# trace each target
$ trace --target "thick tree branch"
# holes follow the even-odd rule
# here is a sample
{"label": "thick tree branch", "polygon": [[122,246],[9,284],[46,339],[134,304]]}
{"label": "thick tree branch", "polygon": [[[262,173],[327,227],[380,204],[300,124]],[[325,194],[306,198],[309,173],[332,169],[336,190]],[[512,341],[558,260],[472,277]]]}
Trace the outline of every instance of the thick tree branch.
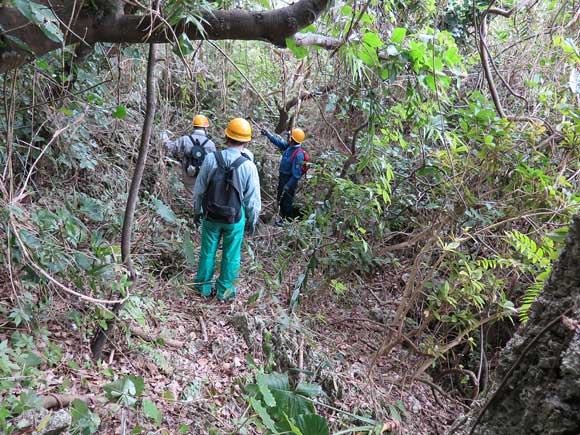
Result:
{"label": "thick tree branch", "polygon": [[297,46],[311,46],[315,45],[321,47],[325,49],[330,50],[338,48],[342,45],[342,40],[329,36],[311,33],[298,33],[294,35],[294,39]]}
{"label": "thick tree branch", "polygon": [[[185,32],[191,40],[208,39],[212,40],[229,39],[266,41],[282,47],[285,47],[285,40],[316,20],[328,5],[329,0],[301,0],[287,7],[265,12],[252,12],[238,9],[226,11],[219,10],[203,12],[200,17],[202,33],[194,23],[187,23],[183,20],[172,28],[168,28],[164,19],[153,15],[123,15],[117,14],[101,17],[85,15],[71,17],[71,6],[74,0],[62,0],[59,4],[54,6],[55,12],[62,22],[69,23],[70,31],[66,32],[66,45],[81,42],[92,44],[99,42],[120,43],[171,43],[176,37]],[[0,25],[3,30],[1,36],[16,37],[28,45],[37,57],[62,47],[62,45],[47,38],[38,27],[32,24],[14,8],[1,7],[0,12]],[[0,74],[31,60],[32,55],[5,38],[5,47],[0,52]]]}

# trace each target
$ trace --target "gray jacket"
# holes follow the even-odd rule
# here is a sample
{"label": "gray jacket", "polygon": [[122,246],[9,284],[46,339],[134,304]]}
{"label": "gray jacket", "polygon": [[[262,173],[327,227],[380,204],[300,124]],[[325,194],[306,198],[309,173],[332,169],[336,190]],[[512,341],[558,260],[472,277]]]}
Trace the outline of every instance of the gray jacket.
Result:
{"label": "gray jacket", "polygon": [[[254,229],[257,224],[261,208],[261,199],[259,178],[257,169],[254,163],[250,160],[242,164],[237,170],[238,175],[242,189],[241,199],[244,207],[247,221],[250,226]],[[193,194],[193,208],[195,214],[202,214],[202,208],[203,198],[209,184],[210,178],[217,167],[217,163],[214,154],[209,154],[205,158],[196,181]],[[233,163],[241,154],[240,150],[234,147],[230,147],[222,151],[225,162],[229,165]]]}
{"label": "gray jacket", "polygon": [[[164,144],[170,154],[175,157],[181,160],[189,152],[193,146],[192,141],[189,136],[183,136],[173,141],[168,141]],[[210,139],[204,144],[207,138],[205,130],[196,128],[191,135],[193,138],[197,138],[201,144],[203,144],[205,150],[208,154],[216,151],[215,143]]]}

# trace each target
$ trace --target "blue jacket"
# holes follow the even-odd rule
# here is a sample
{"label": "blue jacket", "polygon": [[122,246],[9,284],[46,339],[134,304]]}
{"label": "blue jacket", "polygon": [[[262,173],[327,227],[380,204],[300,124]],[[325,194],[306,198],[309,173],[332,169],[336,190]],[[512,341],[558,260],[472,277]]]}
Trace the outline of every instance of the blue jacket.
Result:
{"label": "blue jacket", "polygon": [[300,151],[292,162],[291,157],[296,150],[301,148],[300,144],[293,146],[289,146],[289,142],[277,136],[266,132],[266,137],[283,153],[281,158],[279,172],[285,175],[291,175],[291,177],[287,183],[288,188],[295,188],[302,175],[302,170],[304,158],[304,153]]}

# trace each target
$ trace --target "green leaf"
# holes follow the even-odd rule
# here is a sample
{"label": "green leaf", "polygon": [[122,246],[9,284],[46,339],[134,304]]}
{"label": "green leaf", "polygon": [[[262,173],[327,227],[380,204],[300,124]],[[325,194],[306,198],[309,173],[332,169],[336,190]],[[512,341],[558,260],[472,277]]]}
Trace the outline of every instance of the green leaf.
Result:
{"label": "green leaf", "polygon": [[42,399],[36,395],[35,391],[25,391],[21,393],[20,397],[13,410],[14,414],[17,415],[27,410],[41,408],[42,406]]}
{"label": "green leaf", "polygon": [[124,404],[133,405],[136,401],[135,397],[137,397],[141,395],[144,389],[144,383],[143,378],[132,375],[130,375],[105,385],[104,384],[103,389],[107,398],[112,401],[118,401]]}
{"label": "green leaf", "polygon": [[376,33],[370,32],[363,34],[363,42],[371,47],[375,48],[379,48],[383,46],[384,45],[380,38],[380,36]]}
{"label": "green leaf", "polygon": [[37,367],[41,365],[42,361],[42,360],[36,353],[32,352],[25,352],[21,354],[17,358],[19,363],[28,367]]}
{"label": "green leaf", "polygon": [[352,7],[348,5],[345,5],[341,10],[341,15],[344,16],[351,16],[353,11]]}
{"label": "green leaf", "polygon": [[191,54],[195,51],[195,46],[189,38],[185,32],[179,35],[177,40],[178,44],[173,49],[174,53],[180,56],[187,56]]}
{"label": "green leaf", "polygon": [[396,400],[396,402],[397,406],[404,416],[407,416],[407,411],[405,406],[401,399]]}
{"label": "green leaf", "polygon": [[52,10],[48,7],[34,2],[30,2],[30,8],[36,19],[34,21],[48,38],[58,43],[62,43],[64,39],[64,35],[60,28],[60,24],[58,19]]}
{"label": "green leaf", "polygon": [[305,47],[298,47],[296,44],[295,40],[292,38],[286,38],[286,44],[287,48],[291,50],[294,55],[299,59],[303,58],[303,57],[307,56],[308,52],[307,48]]}
{"label": "green leaf", "polygon": [[72,425],[73,429],[78,428],[79,432],[85,435],[89,435],[97,432],[101,421],[99,416],[91,412],[85,402],[79,399],[75,399],[71,404]]}
{"label": "green leaf", "polygon": [[190,231],[187,229],[184,234],[183,245],[183,249],[187,264],[191,267],[195,266],[196,259],[195,258],[195,252],[193,244],[190,235]]}
{"label": "green leaf", "polygon": [[163,218],[166,222],[171,223],[176,223],[177,217],[173,211],[164,203],[160,200],[156,198],[152,198],[152,202],[158,215]]}
{"label": "green leaf", "polygon": [[32,22],[36,22],[35,19],[34,15],[31,10],[30,5],[32,2],[29,0],[12,0],[12,2],[15,8],[25,17],[30,21]]}
{"label": "green leaf", "polygon": [[124,105],[121,105],[117,106],[115,111],[112,113],[113,118],[120,119],[125,119],[126,115],[126,108]]}
{"label": "green leaf", "polygon": [[162,414],[161,412],[152,401],[148,399],[144,399],[142,405],[144,414],[149,418],[154,421],[156,426],[159,427],[162,422]]}
{"label": "green leaf", "polygon": [[392,419],[397,422],[400,423],[401,423],[402,420],[400,415],[395,406],[391,405],[388,406],[389,410],[389,413]]}
{"label": "green leaf", "polygon": [[[290,420],[286,414],[284,414],[285,419],[288,424],[289,427],[292,434],[297,435],[304,435],[300,429],[295,425],[291,419]],[[314,434],[308,434],[311,435],[316,435]]]}
{"label": "green leaf", "polygon": [[323,393],[322,387],[320,385],[313,383],[301,382],[296,388],[297,393],[307,397],[316,397],[322,395]]}
{"label": "green leaf", "polygon": [[396,43],[401,43],[405,37],[406,35],[406,29],[404,28],[394,28],[392,32],[391,38],[391,42]]}
{"label": "green leaf", "polygon": [[13,4],[19,11],[23,15],[31,22],[38,26],[47,37],[55,42],[59,43],[63,42],[64,36],[60,28],[59,20],[51,9],[45,5],[26,0],[13,0]]}
{"label": "green leaf", "polygon": [[306,415],[300,415],[295,419],[295,423],[302,433],[309,435],[329,435],[329,428],[326,419],[319,415],[313,414],[308,414]]}
{"label": "green leaf", "polygon": [[272,432],[277,433],[276,427],[274,422],[268,413],[266,409],[262,405],[260,401],[253,397],[249,399],[251,405],[254,410],[258,415],[266,427]]}
{"label": "green leaf", "polygon": [[[287,374],[273,373],[264,376],[269,389],[274,397],[277,406],[270,411],[275,418],[279,421],[283,420],[282,412],[285,412],[289,417],[293,419],[302,414],[314,414],[315,412],[312,402],[304,397],[307,394],[302,394],[298,391],[294,391],[290,388]],[[303,391],[312,392],[312,389],[306,386]]]}
{"label": "green leaf", "polygon": [[269,389],[266,376],[259,372],[256,376],[257,384],[260,391],[265,402],[268,407],[272,407],[276,406],[276,402],[272,394]]}

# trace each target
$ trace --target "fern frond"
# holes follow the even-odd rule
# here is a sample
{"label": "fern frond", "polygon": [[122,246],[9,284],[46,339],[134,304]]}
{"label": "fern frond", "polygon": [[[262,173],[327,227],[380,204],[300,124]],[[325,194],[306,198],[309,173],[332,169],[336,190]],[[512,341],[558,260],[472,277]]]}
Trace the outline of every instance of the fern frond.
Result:
{"label": "fern frond", "polygon": [[528,321],[529,313],[530,308],[532,304],[537,298],[543,289],[544,283],[543,281],[537,281],[531,285],[527,288],[525,293],[521,300],[521,305],[519,311],[519,318],[522,323],[526,323]]}
{"label": "fern frond", "polygon": [[544,267],[548,267],[550,263],[550,258],[549,253],[547,254],[543,248],[538,246],[535,241],[518,231],[514,230],[506,233],[507,238],[512,247],[521,255],[529,261],[533,265]]}

